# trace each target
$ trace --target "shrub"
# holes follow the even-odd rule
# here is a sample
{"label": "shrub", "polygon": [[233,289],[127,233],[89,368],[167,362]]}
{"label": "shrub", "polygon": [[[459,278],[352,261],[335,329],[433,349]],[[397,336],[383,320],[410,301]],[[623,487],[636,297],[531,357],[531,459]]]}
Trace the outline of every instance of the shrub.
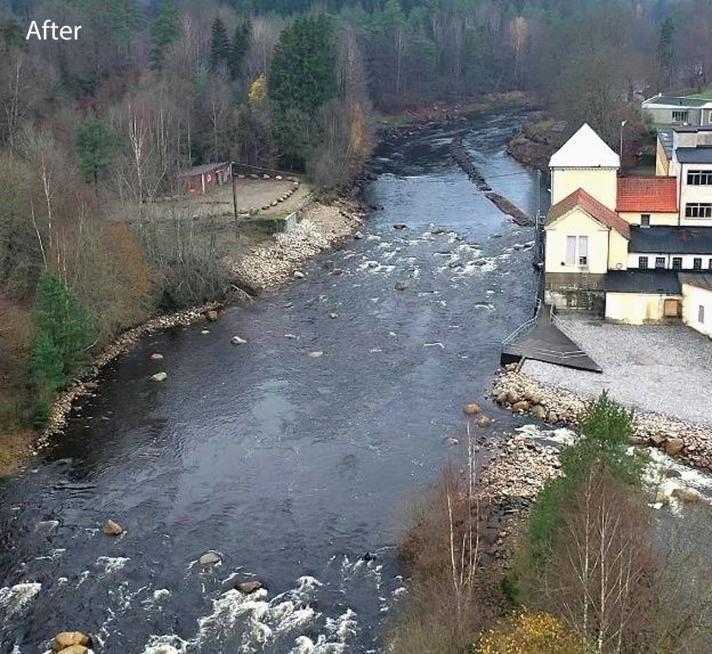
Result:
{"label": "shrub", "polygon": [[564,623],[548,613],[531,613],[524,611],[512,617],[500,621],[481,638],[474,650],[474,654],[584,654],[587,650],[572,630]]}

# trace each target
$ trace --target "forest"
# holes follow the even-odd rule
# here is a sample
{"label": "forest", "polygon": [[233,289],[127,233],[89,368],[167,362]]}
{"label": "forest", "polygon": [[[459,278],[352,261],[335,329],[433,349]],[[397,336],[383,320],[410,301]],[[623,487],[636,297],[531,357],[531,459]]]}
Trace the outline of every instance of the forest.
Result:
{"label": "forest", "polygon": [[[637,115],[640,98],[659,92],[697,91],[712,84],[712,0],[266,0],[7,0],[0,12],[0,172],[0,309],[3,319],[0,347],[0,424],[5,432],[43,426],[55,394],[82,371],[93,354],[126,329],[157,313],[224,298],[231,284],[210,243],[196,245],[184,236],[184,221],[177,220],[173,238],[159,239],[145,222],[146,209],[155,199],[179,192],[177,173],[204,162],[233,161],[307,174],[317,188],[340,189],[361,171],[377,138],[375,128],[378,116],[401,115],[435,101],[451,103],[491,93],[523,90],[572,130],[584,120],[613,142],[621,119]],[[26,40],[27,28],[31,19],[83,26],[77,42]]]}

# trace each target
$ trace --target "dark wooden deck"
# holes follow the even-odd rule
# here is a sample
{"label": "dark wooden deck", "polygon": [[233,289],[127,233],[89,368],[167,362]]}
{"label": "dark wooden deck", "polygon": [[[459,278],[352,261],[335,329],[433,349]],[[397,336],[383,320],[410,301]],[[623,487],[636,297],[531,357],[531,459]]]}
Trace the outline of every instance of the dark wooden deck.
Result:
{"label": "dark wooden deck", "polygon": [[601,373],[601,367],[594,361],[575,343],[557,327],[556,319],[550,312],[549,307],[543,306],[534,319],[522,329],[503,343],[501,359],[503,364],[517,362],[526,359],[531,359],[582,370]]}

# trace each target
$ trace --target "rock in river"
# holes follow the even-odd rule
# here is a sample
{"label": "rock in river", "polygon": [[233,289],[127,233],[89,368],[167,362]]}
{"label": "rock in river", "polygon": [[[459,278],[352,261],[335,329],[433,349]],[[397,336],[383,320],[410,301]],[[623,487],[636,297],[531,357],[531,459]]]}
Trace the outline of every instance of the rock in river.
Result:
{"label": "rock in river", "polygon": [[159,372],[153,375],[152,375],[151,379],[155,382],[163,382],[167,380],[168,376],[166,372]]}
{"label": "rock in river", "polygon": [[214,322],[218,320],[219,314],[217,310],[210,310],[205,313],[206,319],[210,322]]}
{"label": "rock in river", "polygon": [[150,359],[153,360],[162,360],[164,357],[164,355],[160,353],[155,352],[150,355]]}
{"label": "rock in river", "polygon": [[202,566],[209,566],[214,565],[222,561],[220,555],[213,551],[209,551],[202,555],[199,560],[199,564]]}
{"label": "rock in river", "polygon": [[235,345],[239,345],[247,343],[247,341],[236,335],[231,338],[231,344]]}
{"label": "rock in river", "polygon": [[80,646],[86,648],[90,643],[90,638],[84,633],[77,631],[70,632],[62,632],[57,634],[52,641],[51,645],[54,652],[62,652],[74,646]]}
{"label": "rock in river", "polygon": [[104,524],[102,530],[105,535],[115,536],[121,535],[124,531],[123,527],[114,521],[110,519]]}
{"label": "rock in river", "polygon": [[89,650],[86,646],[80,645],[73,645],[69,647],[61,650],[61,654],[88,654]]}
{"label": "rock in river", "polygon": [[696,503],[704,500],[704,496],[698,491],[696,489],[684,487],[674,488],[671,495],[680,501],[690,503]]}
{"label": "rock in river", "polygon": [[302,279],[306,276],[305,275],[302,271],[296,270],[293,273],[293,277],[297,279]]}
{"label": "rock in river", "polygon": [[463,410],[466,415],[475,415],[480,413],[481,409],[479,405],[475,403],[471,403],[464,405]]}
{"label": "rock in river", "polygon": [[406,290],[407,289],[407,285],[405,282],[399,281],[394,285],[395,290],[402,291]]}
{"label": "rock in river", "polygon": [[309,353],[309,356],[312,358],[319,358],[323,356],[323,351],[313,351]]}
{"label": "rock in river", "polygon": [[262,582],[255,580],[251,580],[247,581],[241,582],[236,585],[236,589],[240,592],[248,595],[253,593],[263,588]]}
{"label": "rock in river", "polygon": [[492,421],[489,417],[482,415],[477,420],[477,425],[481,428],[486,428],[490,426]]}

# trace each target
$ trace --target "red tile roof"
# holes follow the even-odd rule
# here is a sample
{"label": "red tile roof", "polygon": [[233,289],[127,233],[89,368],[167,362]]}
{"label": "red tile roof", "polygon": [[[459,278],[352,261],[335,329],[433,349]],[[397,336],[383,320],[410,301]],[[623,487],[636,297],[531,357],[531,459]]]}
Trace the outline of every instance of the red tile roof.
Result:
{"label": "red tile roof", "polygon": [[678,209],[677,204],[677,191],[676,178],[672,177],[618,177],[616,210],[620,212],[647,212],[676,213]]}
{"label": "red tile roof", "polygon": [[547,215],[546,223],[547,225],[553,222],[576,207],[580,208],[591,216],[596,220],[619,233],[627,239],[630,239],[630,225],[613,211],[598,201],[585,191],[581,187],[551,207]]}

